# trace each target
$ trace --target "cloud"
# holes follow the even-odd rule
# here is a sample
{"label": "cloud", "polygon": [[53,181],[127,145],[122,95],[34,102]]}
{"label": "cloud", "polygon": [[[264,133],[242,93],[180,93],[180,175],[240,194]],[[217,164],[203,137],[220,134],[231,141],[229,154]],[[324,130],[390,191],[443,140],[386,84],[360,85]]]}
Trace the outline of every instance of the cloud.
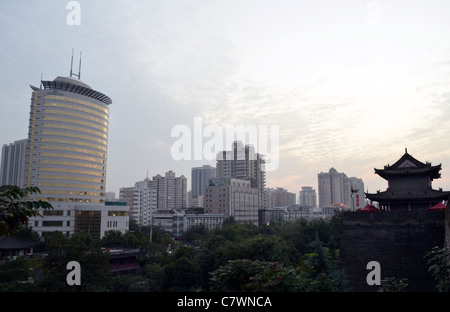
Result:
{"label": "cloud", "polygon": [[184,2],[169,0],[163,2],[136,0],[124,2],[98,1],[81,2],[81,26],[70,26],[66,24],[67,2],[49,1],[37,3],[7,2],[1,4],[0,26],[8,31],[1,32],[0,61],[0,83],[3,96],[0,107],[3,118],[1,137],[4,144],[26,136],[28,124],[30,84],[38,84],[41,72],[46,80],[68,74],[71,49],[83,50],[82,78],[95,89],[112,97],[108,163],[108,187],[117,191],[121,184],[129,185],[145,176],[146,170],[157,173],[175,168],[188,176],[192,162],[174,162],[168,149],[175,139],[170,137],[171,129],[178,124],[192,125],[194,117],[202,117],[204,125],[280,125],[280,166],[278,171],[268,174],[269,183],[282,183],[312,185],[316,183],[316,173],[334,166],[369,178],[373,176],[372,168],[396,160],[405,147],[434,162],[433,155],[446,167],[450,149],[448,141],[450,62],[448,32],[450,25],[445,15],[449,4],[444,1],[422,4],[380,2],[381,18],[378,25],[367,25],[367,4],[351,0],[346,7],[328,0],[320,4],[313,1],[206,1],[196,0]]}

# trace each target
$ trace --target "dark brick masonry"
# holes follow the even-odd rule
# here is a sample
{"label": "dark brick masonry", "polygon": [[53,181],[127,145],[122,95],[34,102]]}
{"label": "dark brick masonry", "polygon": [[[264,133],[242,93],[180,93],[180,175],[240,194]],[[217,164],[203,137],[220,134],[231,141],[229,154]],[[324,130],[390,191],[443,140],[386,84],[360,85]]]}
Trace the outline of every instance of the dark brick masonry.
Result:
{"label": "dark brick masonry", "polygon": [[366,292],[377,291],[379,286],[369,286],[366,281],[366,277],[371,270],[366,269],[367,263],[371,261],[379,261],[381,268],[381,280],[388,277],[407,278],[410,284],[406,290],[419,292],[436,291],[435,283],[428,270],[428,266],[424,257],[426,252],[431,250],[435,246],[444,246],[445,230],[445,222],[444,211],[432,211],[428,210],[404,211],[381,212],[348,212],[344,213],[340,254],[341,266],[348,278],[350,291]]}

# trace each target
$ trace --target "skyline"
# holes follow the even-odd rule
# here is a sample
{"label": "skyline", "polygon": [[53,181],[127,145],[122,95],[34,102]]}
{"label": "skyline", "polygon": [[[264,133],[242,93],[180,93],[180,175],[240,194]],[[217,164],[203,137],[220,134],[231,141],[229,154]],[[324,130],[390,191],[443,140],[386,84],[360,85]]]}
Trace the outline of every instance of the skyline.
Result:
{"label": "skyline", "polygon": [[68,25],[68,1],[37,1],[0,3],[0,24],[5,31],[1,33],[0,62],[1,113],[0,144],[8,144],[27,137],[31,89],[29,85],[39,86],[42,73],[43,80],[52,80],[59,76],[69,76],[71,52],[75,49],[74,64],[78,64],[79,52],[83,52],[81,80],[111,98],[106,191],[118,193],[120,187],[132,186],[145,178],[147,172],[152,176],[172,170],[178,175],[185,175],[190,186],[191,168],[208,164],[215,167],[215,160],[174,160],[170,150],[177,139],[170,135],[176,125],[187,125],[193,132],[195,118],[202,118],[203,126],[258,125],[279,126],[279,162],[277,170],[267,172],[266,187],[282,187],[298,195],[302,186],[311,186],[317,190],[317,175],[332,168],[349,176],[361,178],[369,192],[387,189],[387,183],[372,170],[393,163],[403,155],[405,147],[415,159],[442,165],[442,178],[433,182],[433,188],[450,189],[450,144],[445,136],[450,127],[446,122],[449,116],[450,44],[450,22],[446,16],[450,3],[443,1],[412,3],[405,1],[346,1],[344,5],[330,1],[226,1],[150,2],[80,1],[80,25]]}

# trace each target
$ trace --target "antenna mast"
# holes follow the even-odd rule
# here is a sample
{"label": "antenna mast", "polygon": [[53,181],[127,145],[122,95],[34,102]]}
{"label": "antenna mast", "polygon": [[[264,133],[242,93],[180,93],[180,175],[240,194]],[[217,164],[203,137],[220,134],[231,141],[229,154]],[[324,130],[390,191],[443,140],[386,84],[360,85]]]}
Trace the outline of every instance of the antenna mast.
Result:
{"label": "antenna mast", "polygon": [[79,70],[78,74],[73,73],[73,59],[74,47],[72,50],[71,64],[70,73],[70,77],[75,76],[79,79],[80,79],[81,73],[81,60],[82,52],[80,51],[79,69]]}
{"label": "antenna mast", "polygon": [[80,51],[80,55],[79,66],[78,78],[80,81],[81,73],[81,61],[82,51]]}
{"label": "antenna mast", "polygon": [[73,63],[73,58],[74,48],[72,48],[72,53],[71,62],[70,73],[70,77],[72,77],[72,73]]}

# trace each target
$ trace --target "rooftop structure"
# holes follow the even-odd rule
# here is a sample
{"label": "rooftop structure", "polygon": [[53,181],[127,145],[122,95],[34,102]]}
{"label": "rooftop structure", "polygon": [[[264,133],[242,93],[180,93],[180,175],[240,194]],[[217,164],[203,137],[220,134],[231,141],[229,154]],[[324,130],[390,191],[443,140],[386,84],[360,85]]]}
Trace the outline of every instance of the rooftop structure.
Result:
{"label": "rooftop structure", "polygon": [[440,202],[448,200],[450,193],[441,189],[437,190],[432,188],[432,180],[440,178],[441,164],[433,166],[429,162],[423,163],[411,156],[405,148],[405,154],[397,161],[392,165],[384,166],[384,169],[375,169],[375,173],[388,181],[388,188],[384,191],[379,191],[376,193],[364,193],[368,199],[379,203],[379,207],[383,210],[391,211],[393,209],[406,209],[410,211],[414,209],[428,209]]}

